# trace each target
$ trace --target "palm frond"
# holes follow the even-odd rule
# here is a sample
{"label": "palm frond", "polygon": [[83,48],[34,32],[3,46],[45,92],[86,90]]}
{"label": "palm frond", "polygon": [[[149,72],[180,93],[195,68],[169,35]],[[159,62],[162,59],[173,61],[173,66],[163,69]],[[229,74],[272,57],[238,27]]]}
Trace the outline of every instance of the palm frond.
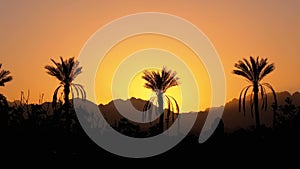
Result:
{"label": "palm frond", "polygon": [[148,88],[154,90],[158,87],[156,87],[157,85],[156,86],[155,76],[154,78],[153,73],[146,70],[143,72],[145,74],[141,77],[148,82],[145,83],[145,88]]}
{"label": "palm frond", "polygon": [[146,119],[147,114],[150,121],[152,120],[152,114],[153,110],[152,112],[152,107],[156,107],[152,105],[156,105],[153,103],[155,101],[155,97],[151,97],[146,103],[143,108],[143,117],[142,115],[143,120],[142,118],[143,122],[145,117]]}
{"label": "palm frond", "polygon": [[[245,103],[246,101],[246,96],[248,91],[251,86],[252,88],[252,85],[249,85],[246,89],[244,93],[243,100],[243,109],[244,115],[245,117],[246,109]],[[252,94],[252,93],[251,92],[251,94]]]}
{"label": "palm frond", "polygon": [[240,70],[233,70],[233,72],[232,73],[243,77],[250,81],[252,81],[252,77],[250,77],[244,72]]}
{"label": "palm frond", "polygon": [[261,80],[267,75],[273,71],[274,71],[275,67],[273,63],[269,65],[262,71],[262,72],[259,78],[259,80]]}
{"label": "palm frond", "polygon": [[267,64],[267,58],[263,59],[265,58],[261,58],[261,59],[258,63],[258,70],[257,71],[258,75],[258,79],[260,76],[262,71],[265,67]]}
{"label": "palm frond", "polygon": [[57,87],[54,92],[52,102],[52,106],[53,108],[56,107],[57,99],[57,94],[59,90],[62,86],[63,85],[61,85]]}
{"label": "palm frond", "polygon": [[[245,87],[241,90],[239,97],[239,112],[241,112],[242,104],[242,97],[244,93],[244,92],[247,88],[248,91],[248,87],[249,88],[253,85],[249,85]],[[244,114],[245,116],[245,112],[244,110]],[[244,97],[243,96],[243,98],[244,98]]]}
{"label": "palm frond", "polygon": [[257,61],[258,62],[258,58],[257,56],[257,60],[256,62],[255,59],[251,56],[250,55],[250,60],[252,68],[253,74],[253,81],[257,81],[257,63],[258,65]]}
{"label": "palm frond", "polygon": [[60,72],[59,68],[56,68],[52,66],[48,65],[47,64],[44,68],[48,71],[45,73],[47,73],[52,76],[56,77],[59,81],[64,81],[64,77],[63,77],[61,72]]}
{"label": "palm frond", "polygon": [[272,92],[274,100],[274,104],[277,108],[277,98],[276,93],[273,87],[268,83],[263,83],[261,84],[269,88]]}
{"label": "palm frond", "polygon": [[55,64],[57,70],[55,70],[59,73],[57,74],[60,74],[61,78],[64,79],[64,73],[63,69],[62,64],[59,63],[55,61],[51,58],[50,60]]}
{"label": "palm frond", "polygon": [[179,79],[177,76],[176,78],[177,72],[174,72],[166,79],[167,80],[163,82],[163,89],[161,89],[165,92],[168,88],[179,85]]}
{"label": "palm frond", "polygon": [[[0,73],[0,86],[5,86],[5,82],[6,83],[12,80],[13,79],[12,76],[8,75],[10,74],[10,71],[6,70],[1,70]],[[0,70],[2,66],[2,65],[1,63],[0,66]]]}
{"label": "palm frond", "polygon": [[174,110],[174,106],[171,99],[170,99],[168,95],[166,95],[166,97],[168,100],[170,104],[170,105],[167,106],[171,106],[167,108],[171,111],[169,112],[172,112],[172,122],[174,122],[174,117],[175,119],[174,114],[175,114]]}
{"label": "palm frond", "polygon": [[152,89],[153,91],[157,88],[156,87],[152,85],[154,84],[146,83],[145,83],[144,87],[147,88]]}
{"label": "palm frond", "polygon": [[[234,70],[233,73],[239,75],[240,75],[246,78],[250,81],[252,81],[254,77],[253,77],[252,73],[251,73],[249,68],[248,68],[247,64],[246,64],[242,61],[237,61],[239,62],[234,65],[238,70]],[[244,73],[241,73],[242,72]]]}
{"label": "palm frond", "polygon": [[7,76],[9,77],[2,78],[0,81],[0,86],[4,86],[5,84],[6,83],[12,80],[13,79],[12,76]]}
{"label": "palm frond", "polygon": [[175,98],[169,95],[167,96],[170,97],[174,102],[176,106],[176,110],[178,114],[180,111],[179,106]]}
{"label": "palm frond", "polygon": [[[168,107],[167,112],[167,119],[169,120],[170,119],[171,109],[171,102],[169,98],[167,97],[166,96],[167,100]],[[168,126],[167,125],[167,127],[168,127]]]}
{"label": "palm frond", "polygon": [[[77,68],[79,67],[73,68],[76,69],[72,71],[71,76],[72,74],[71,79],[72,81],[80,74],[82,73],[82,67]],[[78,63],[78,62],[77,61],[77,63]]]}
{"label": "palm frond", "polygon": [[1,70],[0,75],[0,79],[4,78],[10,74],[10,71],[6,70]]}
{"label": "palm frond", "polygon": [[83,85],[79,84],[75,84],[73,83],[72,85],[76,91],[77,97],[80,97],[80,95],[82,99],[85,100],[86,98],[86,93],[84,89]]}
{"label": "palm frond", "polygon": [[251,65],[247,59],[243,58],[244,64],[245,62],[248,68],[250,76],[251,74],[252,80],[254,78],[253,69]]}
{"label": "palm frond", "polygon": [[266,90],[264,86],[260,84],[259,86],[260,86],[261,93],[262,107],[261,109],[266,111],[267,109],[267,94]]}

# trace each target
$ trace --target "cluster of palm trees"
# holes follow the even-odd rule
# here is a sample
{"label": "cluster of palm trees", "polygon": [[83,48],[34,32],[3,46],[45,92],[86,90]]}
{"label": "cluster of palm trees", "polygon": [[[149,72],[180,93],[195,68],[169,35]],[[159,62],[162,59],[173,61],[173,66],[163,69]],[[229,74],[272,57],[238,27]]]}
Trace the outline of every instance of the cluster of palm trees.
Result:
{"label": "cluster of palm trees", "polygon": [[[259,94],[260,92],[262,103],[262,109],[267,109],[267,98],[266,87],[272,90],[275,102],[274,104],[277,105],[276,93],[272,86],[268,83],[263,83],[262,80],[265,76],[269,74],[275,69],[274,64],[268,64],[268,60],[265,58],[259,59],[259,57],[255,58],[250,56],[250,60],[244,59],[239,61],[233,66],[237,69],[233,70],[234,74],[245,77],[250,84],[241,91],[239,99],[239,112],[243,107],[244,115],[246,111],[245,104],[246,96],[249,90],[251,92],[250,99],[251,112],[253,116],[253,108],[254,106],[254,111],[256,123],[256,127],[260,128],[259,101]],[[161,71],[151,71],[145,70],[142,78],[146,81],[145,88],[151,89],[156,95],[148,100],[143,109],[144,115],[151,119],[151,115],[154,107],[154,112],[160,114],[159,121],[159,128],[162,132],[164,128],[164,124],[168,124],[171,119],[174,123],[174,113],[179,113],[179,107],[175,98],[166,94],[166,91],[170,88],[179,85],[179,79],[176,72],[163,67]],[[73,83],[74,79],[82,72],[82,67],[79,66],[79,62],[73,57],[65,60],[60,56],[60,62],[57,62],[52,59],[50,59],[55,66],[47,65],[45,66],[46,72],[60,81],[59,86],[55,89],[52,101],[52,106],[56,107],[58,91],[63,87],[63,92],[64,102],[63,107],[65,112],[69,113],[70,107],[70,93],[75,93],[79,96],[80,95],[84,100],[86,95],[82,85]],[[4,86],[8,82],[12,80],[12,76],[10,76],[10,71],[2,70],[0,72],[0,86]],[[7,104],[5,97],[1,94],[0,96],[1,104]],[[164,105],[166,104],[168,108],[166,112],[164,110]],[[1,68],[2,64],[0,64],[0,70]]]}

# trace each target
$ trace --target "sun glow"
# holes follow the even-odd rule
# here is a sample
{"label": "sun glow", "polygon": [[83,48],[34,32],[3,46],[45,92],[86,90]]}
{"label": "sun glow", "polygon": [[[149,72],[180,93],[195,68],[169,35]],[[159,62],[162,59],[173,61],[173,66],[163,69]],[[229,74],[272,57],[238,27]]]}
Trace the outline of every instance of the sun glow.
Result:
{"label": "sun glow", "polygon": [[[148,34],[136,35],[122,40],[110,49],[98,67],[97,74],[95,80],[95,89],[97,104],[106,104],[114,99],[127,99],[131,97],[142,98],[140,99],[148,100],[151,94],[151,90],[144,88],[145,80],[141,79],[143,70],[155,69],[158,70],[165,66],[173,71],[177,72],[180,79],[180,85],[177,87],[173,87],[167,90],[166,94],[173,96],[178,102],[181,108],[181,112],[185,112],[202,110],[210,106],[211,100],[211,88],[208,74],[204,66],[195,53],[187,46],[181,42],[173,38],[158,34]],[[198,92],[200,97],[196,98],[191,96],[196,92]]]}

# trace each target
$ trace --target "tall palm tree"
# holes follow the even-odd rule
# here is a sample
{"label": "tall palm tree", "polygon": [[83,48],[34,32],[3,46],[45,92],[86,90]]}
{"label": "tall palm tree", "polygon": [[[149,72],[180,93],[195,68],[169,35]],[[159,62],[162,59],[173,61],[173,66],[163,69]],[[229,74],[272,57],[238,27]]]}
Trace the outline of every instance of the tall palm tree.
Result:
{"label": "tall palm tree", "polygon": [[12,80],[12,76],[8,75],[10,74],[10,71],[6,70],[1,70],[2,65],[0,62],[0,71],[1,69],[0,74],[0,86],[5,86],[5,83],[11,81]]}
{"label": "tall palm tree", "polygon": [[[250,98],[251,113],[253,117],[253,107],[254,105],[255,114],[256,128],[260,128],[259,106],[259,101],[258,96],[260,91],[261,95],[262,105],[262,109],[266,110],[267,108],[267,97],[266,88],[269,88],[272,92],[274,99],[274,104],[278,105],[277,104],[277,100],[275,91],[272,86],[268,83],[263,83],[262,80],[265,76],[271,73],[275,68],[274,64],[268,64],[268,62],[267,58],[263,58],[259,60],[259,56],[256,59],[251,56],[250,57],[250,61],[246,60],[248,59],[243,58],[243,60],[240,60],[233,66],[237,69],[233,70],[234,75],[235,74],[243,77],[247,79],[251,84],[242,89],[242,90],[239,97],[239,111],[241,111],[241,105],[243,101],[243,108],[244,114],[244,116],[246,111],[245,108],[245,103],[246,95],[250,88],[252,88],[252,91],[250,97]],[[242,99],[243,96],[243,100]]]}
{"label": "tall palm tree", "polygon": [[83,99],[84,97],[85,99],[85,93],[84,89],[82,85],[73,83],[73,81],[81,72],[82,74],[82,67],[79,67],[79,62],[75,61],[74,57],[65,60],[64,61],[62,57],[60,57],[60,63],[53,60],[54,59],[50,59],[54,64],[55,66],[46,65],[45,68],[46,69],[48,74],[57,78],[60,82],[59,86],[55,89],[52,102],[53,107],[55,107],[57,102],[57,96],[59,89],[63,87],[64,100],[64,104],[65,112],[69,113],[70,105],[70,101],[69,96],[71,91],[72,93],[72,97],[74,97],[74,89],[79,97],[79,93]]}
{"label": "tall palm tree", "polygon": [[[159,130],[163,132],[164,126],[164,120],[166,120],[167,126],[168,128],[168,124],[170,119],[171,109],[173,112],[172,119],[174,122],[174,107],[172,101],[175,103],[177,113],[179,113],[179,107],[177,102],[174,97],[165,94],[166,90],[172,87],[179,85],[177,74],[176,71],[173,72],[165,67],[163,67],[161,71],[151,71],[145,70],[143,73],[145,74],[141,77],[146,81],[144,87],[150,89],[157,95],[149,99],[149,101],[145,104],[143,112],[147,112],[148,110],[150,119],[151,121],[152,105],[154,105],[156,100],[157,100],[158,106],[158,111],[156,111],[157,114],[162,113],[160,116],[159,121]],[[167,102],[168,106],[168,110],[167,112],[166,119],[164,119],[164,97]]]}

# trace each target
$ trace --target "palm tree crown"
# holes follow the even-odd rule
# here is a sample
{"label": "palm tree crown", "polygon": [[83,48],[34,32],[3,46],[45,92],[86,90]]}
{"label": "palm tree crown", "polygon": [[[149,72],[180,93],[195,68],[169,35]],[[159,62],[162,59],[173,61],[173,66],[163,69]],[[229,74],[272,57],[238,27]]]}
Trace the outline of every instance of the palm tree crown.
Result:
{"label": "palm tree crown", "polygon": [[[12,76],[8,75],[10,74],[10,71],[6,70],[1,70],[0,73],[0,86],[5,86],[5,83],[11,81],[13,79]],[[0,70],[2,66],[2,65],[0,62]]]}
{"label": "palm tree crown", "polygon": [[147,70],[144,71],[144,75],[145,76],[141,77],[147,81],[145,84],[145,88],[147,88],[151,89],[156,92],[160,91],[163,93],[165,93],[166,92],[168,88],[179,85],[178,81],[179,79],[180,78],[176,77],[177,73],[176,71],[172,72],[171,70],[167,70],[164,66],[161,72],[161,73],[158,71],[152,71],[150,72]]}
{"label": "palm tree crown", "polygon": [[[163,113],[160,116],[159,124],[161,132],[163,129],[163,124],[165,119],[168,128],[168,124],[171,113],[171,111],[175,112],[174,109],[173,103],[175,103],[177,113],[179,113],[179,107],[177,102],[174,97],[165,94],[166,90],[172,87],[179,85],[179,79],[177,76],[177,72],[175,71],[168,70],[166,69],[168,68],[164,67],[161,71],[151,71],[145,70],[143,73],[145,74],[141,77],[146,81],[144,87],[150,89],[156,93],[156,96],[153,97],[149,99],[149,100],[145,105],[143,110],[144,114],[143,118],[145,118],[146,114],[146,112],[148,112],[148,116],[151,121],[152,105],[154,108],[157,106],[153,106],[156,103],[158,103],[158,111],[154,111],[158,114],[159,113]],[[166,117],[164,117],[164,97],[167,102],[168,107],[168,111]],[[174,122],[174,112],[172,118]]]}
{"label": "palm tree crown", "polygon": [[[233,70],[234,75],[235,74],[243,77],[247,79],[251,84],[247,86],[243,89],[242,90],[239,97],[239,111],[241,111],[242,103],[243,102],[243,106],[244,116],[246,111],[245,108],[245,103],[246,95],[249,89],[252,88],[252,92],[250,97],[251,113],[253,113],[253,105],[255,108],[256,124],[258,128],[260,124],[259,116],[258,103],[258,93],[260,90],[262,102],[262,109],[267,109],[267,97],[266,88],[268,88],[272,91],[274,98],[274,103],[277,105],[276,93],[272,86],[268,83],[263,83],[261,82],[264,77],[272,72],[275,68],[274,64],[268,64],[268,62],[267,58],[258,59],[260,58],[258,56],[255,60],[251,55],[250,57],[250,61],[244,58],[244,59],[237,62],[234,66],[237,69]],[[243,96],[243,100],[242,99]]]}
{"label": "palm tree crown", "polygon": [[272,72],[275,68],[274,64],[268,64],[267,59],[268,58],[263,58],[259,60],[259,57],[256,58],[256,61],[251,55],[250,57],[250,62],[244,58],[242,62],[241,59],[239,62],[234,65],[237,69],[232,71],[234,74],[239,75],[246,78],[248,80],[253,83],[259,82],[267,75]]}

